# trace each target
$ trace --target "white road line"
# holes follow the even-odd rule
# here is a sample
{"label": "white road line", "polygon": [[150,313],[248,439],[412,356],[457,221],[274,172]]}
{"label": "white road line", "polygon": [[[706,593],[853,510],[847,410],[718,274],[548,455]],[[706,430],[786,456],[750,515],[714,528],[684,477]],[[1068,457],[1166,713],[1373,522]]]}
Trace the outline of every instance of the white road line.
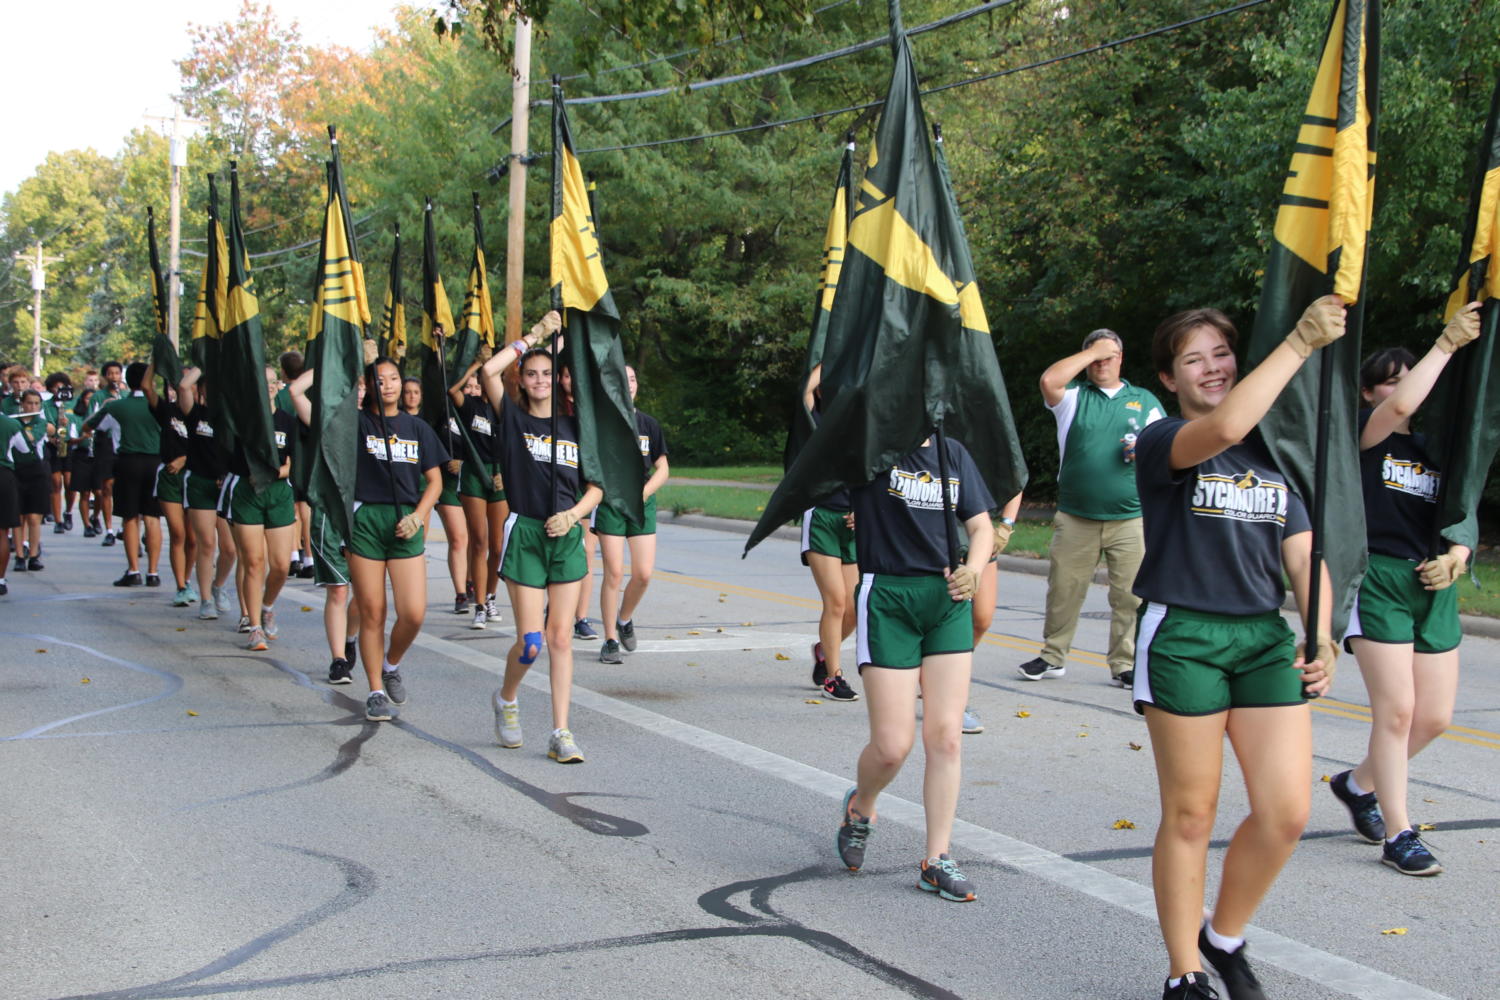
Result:
{"label": "white road line", "polygon": [[[841,802],[851,780],[574,684],[573,704],[781,779]],[[967,853],[979,855],[1123,909],[1154,922],[1157,916],[1151,888],[961,819],[954,826],[954,842]],[[1367,1000],[1446,1000],[1450,998],[1341,957],[1252,925],[1246,935],[1254,940],[1256,961],[1266,962],[1321,985]],[[504,658],[455,642],[419,632],[414,644],[494,674],[503,674]],[[922,805],[885,793],[880,802],[881,818],[920,831],[925,828]],[[549,691],[545,665],[527,674],[523,685],[540,692]]]}

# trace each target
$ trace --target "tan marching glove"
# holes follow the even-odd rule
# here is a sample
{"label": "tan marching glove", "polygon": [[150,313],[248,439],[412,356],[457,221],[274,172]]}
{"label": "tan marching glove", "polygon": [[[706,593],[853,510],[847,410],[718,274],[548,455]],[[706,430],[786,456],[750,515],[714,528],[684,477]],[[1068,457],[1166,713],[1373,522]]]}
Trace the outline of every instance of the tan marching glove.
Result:
{"label": "tan marching glove", "polygon": [[422,520],[413,512],[405,515],[398,521],[397,537],[404,539],[409,539],[415,536],[422,527]]}
{"label": "tan marching glove", "polygon": [[977,575],[965,564],[961,564],[951,572],[948,579],[948,589],[951,596],[956,600],[968,600],[972,598],[977,586]]}
{"label": "tan marching glove", "polygon": [[1337,660],[1339,655],[1339,648],[1329,635],[1323,634],[1318,637],[1316,648],[1317,650],[1316,659],[1323,663],[1326,676],[1331,683],[1335,673]]}
{"label": "tan marching glove", "polygon": [[1418,567],[1418,573],[1425,587],[1435,590],[1443,590],[1451,587],[1464,572],[1466,567],[1464,558],[1459,554],[1449,551],[1425,561]]}
{"label": "tan marching glove", "polygon": [[546,521],[545,526],[547,533],[553,537],[559,537],[568,533],[573,526],[577,524],[579,517],[570,510],[555,514]]}
{"label": "tan marching glove", "polygon": [[487,344],[481,344],[477,354],[477,360],[481,366],[492,358],[495,349]]}
{"label": "tan marching glove", "polygon": [[1446,325],[1435,345],[1439,350],[1451,355],[1460,348],[1474,341],[1479,335],[1479,303],[1470,303],[1455,313]]}
{"label": "tan marching glove", "polygon": [[994,554],[998,555],[1004,552],[1013,533],[1013,526],[998,521],[993,524],[994,534]]}
{"label": "tan marching glove", "polygon": [[1287,335],[1285,342],[1304,359],[1309,358],[1314,351],[1330,344],[1342,337],[1345,331],[1345,309],[1341,298],[1336,295],[1327,295],[1316,300],[1307,307],[1292,332]]}
{"label": "tan marching glove", "polygon": [[373,339],[365,339],[362,344],[364,363],[366,366],[373,364],[378,356],[378,346]]}

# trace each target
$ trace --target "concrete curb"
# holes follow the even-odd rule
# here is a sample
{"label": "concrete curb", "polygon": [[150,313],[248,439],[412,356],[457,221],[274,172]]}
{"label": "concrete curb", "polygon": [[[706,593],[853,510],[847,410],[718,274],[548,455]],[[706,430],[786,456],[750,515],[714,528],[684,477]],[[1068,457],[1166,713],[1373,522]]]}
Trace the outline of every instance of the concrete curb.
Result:
{"label": "concrete curb", "polygon": [[[662,522],[748,535],[754,522],[696,514],[661,517]],[[1461,627],[1465,635],[1496,639],[1500,639],[1500,619],[1471,615],[1460,615]],[[999,558],[1000,567],[1006,571],[1023,573],[1036,576],[1047,576],[1049,563],[1045,559],[1014,556],[1002,554]],[[781,526],[770,535],[775,538],[800,541],[800,530],[789,526]],[[1107,572],[1102,568],[1095,571],[1093,582],[1100,585],[1108,585]],[[1289,596],[1283,608],[1295,611],[1295,601]]]}

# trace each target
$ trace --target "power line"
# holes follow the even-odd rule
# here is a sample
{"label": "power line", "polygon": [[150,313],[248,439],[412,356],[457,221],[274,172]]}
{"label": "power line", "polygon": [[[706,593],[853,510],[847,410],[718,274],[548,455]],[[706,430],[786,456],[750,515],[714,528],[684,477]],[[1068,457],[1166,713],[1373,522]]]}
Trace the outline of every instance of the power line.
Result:
{"label": "power line", "polygon": [[[922,97],[1008,75],[1051,65],[1169,32],[1268,3],[1273,0],[1248,0],[1240,4],[1140,33],[1024,65],[946,84],[921,91]],[[624,151],[718,138],[792,125],[878,107],[884,103],[883,98],[872,101],[786,119],[689,136],[604,147],[576,150],[578,155],[617,151]]]}
{"label": "power line", "polygon": [[[263,252],[247,254],[248,258],[252,260],[265,258],[293,252],[321,244],[321,235],[320,237],[294,245]],[[182,253],[199,258],[206,258],[207,254],[203,252],[183,249]],[[356,228],[368,221],[373,216],[367,215],[354,221]]]}

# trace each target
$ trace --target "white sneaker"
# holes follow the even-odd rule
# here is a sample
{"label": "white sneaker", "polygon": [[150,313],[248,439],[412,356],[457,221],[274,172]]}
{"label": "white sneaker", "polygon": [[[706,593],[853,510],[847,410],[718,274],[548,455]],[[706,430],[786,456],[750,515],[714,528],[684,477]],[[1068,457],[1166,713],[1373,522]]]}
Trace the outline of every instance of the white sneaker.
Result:
{"label": "white sneaker", "polygon": [[502,701],[498,689],[492,697],[492,705],[495,716],[495,729],[497,743],[504,748],[520,748],[523,743],[518,704],[505,705]]}
{"label": "white sneaker", "polygon": [[474,607],[474,612],[470,628],[476,630],[482,630],[486,628],[488,616],[484,606],[476,604]]}

